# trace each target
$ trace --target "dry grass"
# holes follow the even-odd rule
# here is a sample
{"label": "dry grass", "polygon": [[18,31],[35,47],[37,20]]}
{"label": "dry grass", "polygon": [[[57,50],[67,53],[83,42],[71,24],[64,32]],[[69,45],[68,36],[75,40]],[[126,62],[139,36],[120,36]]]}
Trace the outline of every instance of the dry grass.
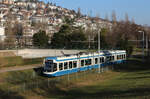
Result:
{"label": "dry grass", "polygon": [[18,66],[23,64],[23,59],[19,56],[14,56],[12,57],[0,57],[0,67],[7,67],[14,66]]}
{"label": "dry grass", "polygon": [[[33,70],[29,70],[17,72],[13,72],[5,73],[4,74],[0,76],[1,78],[2,83],[0,85],[0,92],[2,88],[6,91],[8,90],[7,87],[11,88],[9,92],[15,92],[19,95],[18,97],[22,96],[23,98],[28,99],[149,99],[150,97],[150,68],[147,63],[142,63],[141,61],[137,60],[130,60],[127,64],[115,65],[119,68],[115,68],[114,67],[115,71],[109,71],[98,74],[98,70],[91,70],[84,72],[80,72],[73,74],[54,78],[50,78],[34,75],[34,71]],[[14,88],[18,88],[19,89],[14,89]]]}
{"label": "dry grass", "polygon": [[9,57],[16,56],[14,52],[9,51],[7,52],[0,52],[0,57]]}
{"label": "dry grass", "polygon": [[13,56],[11,57],[0,57],[0,68],[8,67],[21,66],[27,65],[38,64],[42,64],[43,60],[43,58],[28,59],[24,59],[20,56]]}
{"label": "dry grass", "polygon": [[[90,74],[87,78],[86,76],[85,79],[81,79],[83,80],[78,83],[76,83],[77,87],[86,86],[92,85],[96,85],[98,83],[102,83],[108,80],[111,80],[113,75],[113,77],[114,77],[118,75],[120,73],[118,72],[107,71],[107,72],[99,74],[91,75]],[[85,83],[85,81],[86,81],[86,82]]]}

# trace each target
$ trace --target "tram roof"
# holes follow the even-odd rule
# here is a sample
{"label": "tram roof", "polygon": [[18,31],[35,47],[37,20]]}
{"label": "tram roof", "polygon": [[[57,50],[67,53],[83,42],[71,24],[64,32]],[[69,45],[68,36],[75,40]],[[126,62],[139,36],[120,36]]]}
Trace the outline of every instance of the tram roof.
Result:
{"label": "tram roof", "polygon": [[87,57],[95,55],[93,56],[97,56],[101,55],[99,56],[106,55],[117,54],[122,53],[126,53],[126,51],[124,50],[105,50],[103,51],[99,52],[101,53],[95,52],[90,53],[92,52],[83,52],[76,54],[65,55],[59,56],[47,57],[44,59],[49,60],[58,60],[70,58],[73,59],[80,57],[78,56],[83,57]]}

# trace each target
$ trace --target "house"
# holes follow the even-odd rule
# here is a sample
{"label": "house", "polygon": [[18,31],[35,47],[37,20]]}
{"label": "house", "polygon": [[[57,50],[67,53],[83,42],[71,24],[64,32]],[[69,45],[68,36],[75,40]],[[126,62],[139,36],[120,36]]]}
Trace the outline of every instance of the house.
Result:
{"label": "house", "polygon": [[6,37],[5,34],[5,27],[0,27],[0,41],[4,41]]}
{"label": "house", "polygon": [[30,18],[33,23],[48,23],[49,19],[50,18],[45,16],[39,15],[35,15],[37,16],[33,16]]}
{"label": "house", "polygon": [[25,27],[23,30],[23,38],[25,42],[25,45],[28,46],[32,46],[33,44],[32,43],[32,39],[34,34],[37,33],[37,30],[32,27]]}
{"label": "house", "polygon": [[37,30],[32,27],[26,27],[25,29],[24,27],[23,33],[25,37],[33,37],[34,34],[38,32]]}
{"label": "house", "polygon": [[34,2],[27,2],[27,6],[29,6],[31,8],[36,8],[37,6],[38,5]]}
{"label": "house", "polygon": [[27,3],[24,1],[17,1],[16,0],[15,5],[20,6],[27,6]]}
{"label": "house", "polygon": [[8,5],[14,4],[14,0],[2,0],[2,3],[5,4],[10,4]]}

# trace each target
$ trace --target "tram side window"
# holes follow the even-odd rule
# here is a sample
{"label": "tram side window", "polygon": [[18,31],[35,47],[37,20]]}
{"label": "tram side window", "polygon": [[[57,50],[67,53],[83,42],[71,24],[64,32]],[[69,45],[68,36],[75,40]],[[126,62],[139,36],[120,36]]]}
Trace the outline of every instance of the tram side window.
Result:
{"label": "tram side window", "polygon": [[111,61],[111,56],[108,56],[106,57],[107,61]]}
{"label": "tram side window", "polygon": [[95,64],[98,64],[98,58],[95,58]]}
{"label": "tram side window", "polygon": [[121,59],[121,55],[119,55],[119,59]]}
{"label": "tram side window", "polygon": [[113,62],[115,60],[114,56],[112,56]]}
{"label": "tram side window", "polygon": [[85,63],[85,65],[88,65],[88,60],[86,58]]}
{"label": "tram side window", "polygon": [[101,56],[99,59],[99,63],[101,63],[102,59],[101,61]]}
{"label": "tram side window", "polygon": [[84,64],[84,60],[81,60],[81,65],[83,68]]}
{"label": "tram side window", "polygon": [[100,58],[100,63],[104,63],[104,57],[100,57],[99,60]]}
{"label": "tram side window", "polygon": [[85,61],[85,65],[91,65],[91,59],[86,59]]}
{"label": "tram side window", "polygon": [[102,62],[102,57],[99,58],[100,62],[101,64]]}
{"label": "tram side window", "polygon": [[102,63],[104,63],[104,57],[102,57]]}
{"label": "tram side window", "polygon": [[119,55],[119,59],[121,59],[121,55]]}
{"label": "tram side window", "polygon": [[63,63],[59,63],[59,70],[63,70]]}
{"label": "tram side window", "polygon": [[88,63],[90,64],[87,65],[91,65],[92,63],[92,59],[88,59]]}
{"label": "tram side window", "polygon": [[117,54],[117,58],[118,60],[121,59],[119,54],[118,56]]}
{"label": "tram side window", "polygon": [[126,56],[124,53],[124,58],[125,60]]}
{"label": "tram side window", "polygon": [[69,69],[73,68],[72,67],[72,62],[69,62]]}
{"label": "tram side window", "polygon": [[111,61],[111,56],[109,56],[109,61]]}
{"label": "tram side window", "polygon": [[53,72],[57,71],[57,65],[58,64],[54,63],[53,68]]}
{"label": "tram side window", "polygon": [[122,55],[120,55],[120,59],[122,59]]}
{"label": "tram side window", "polygon": [[121,59],[123,59],[123,55],[119,55],[121,56]]}
{"label": "tram side window", "polygon": [[64,69],[68,69],[68,63],[66,61],[64,64]]}
{"label": "tram side window", "polygon": [[77,66],[77,61],[74,61],[73,64],[73,68],[76,68]]}
{"label": "tram side window", "polygon": [[124,54],[123,55],[123,59],[125,59]]}
{"label": "tram side window", "polygon": [[123,55],[121,55],[121,59],[123,59]]}

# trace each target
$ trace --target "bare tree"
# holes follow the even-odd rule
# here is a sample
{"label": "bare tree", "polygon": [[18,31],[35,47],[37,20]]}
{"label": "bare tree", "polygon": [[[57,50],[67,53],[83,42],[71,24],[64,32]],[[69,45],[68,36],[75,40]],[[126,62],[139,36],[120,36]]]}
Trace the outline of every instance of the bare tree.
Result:
{"label": "bare tree", "polygon": [[11,12],[10,10],[8,14],[7,13],[7,18],[5,24],[5,29],[6,37],[4,42],[4,46],[7,48],[11,48],[15,47],[15,37],[14,30],[13,26],[14,28],[14,23],[16,23],[16,18]]}
{"label": "bare tree", "polygon": [[112,11],[112,22],[115,23],[117,22],[116,13],[115,11]]}
{"label": "bare tree", "polygon": [[109,21],[109,19],[108,14],[105,14],[105,20],[108,21]]}
{"label": "bare tree", "polygon": [[134,18],[132,18],[131,23],[134,24],[135,24],[135,22]]}
{"label": "bare tree", "polygon": [[13,24],[12,20],[15,21],[16,20],[14,16],[13,17],[13,13],[12,15],[10,11],[7,15],[7,17],[5,25],[6,29],[5,27],[6,35],[13,35],[13,30],[12,32],[13,28]]}
{"label": "bare tree", "polygon": [[81,10],[82,9],[78,8],[77,15],[78,18],[81,17]]}
{"label": "bare tree", "polygon": [[125,22],[129,22],[129,18],[127,12],[125,15]]}
{"label": "bare tree", "polygon": [[38,22],[40,23],[35,23],[34,27],[39,30],[41,30],[45,31],[47,26],[49,25],[46,23]]}
{"label": "bare tree", "polygon": [[23,27],[22,23],[16,22],[16,24],[14,24],[13,31],[13,33],[16,38],[18,46],[21,47],[23,40]]}

